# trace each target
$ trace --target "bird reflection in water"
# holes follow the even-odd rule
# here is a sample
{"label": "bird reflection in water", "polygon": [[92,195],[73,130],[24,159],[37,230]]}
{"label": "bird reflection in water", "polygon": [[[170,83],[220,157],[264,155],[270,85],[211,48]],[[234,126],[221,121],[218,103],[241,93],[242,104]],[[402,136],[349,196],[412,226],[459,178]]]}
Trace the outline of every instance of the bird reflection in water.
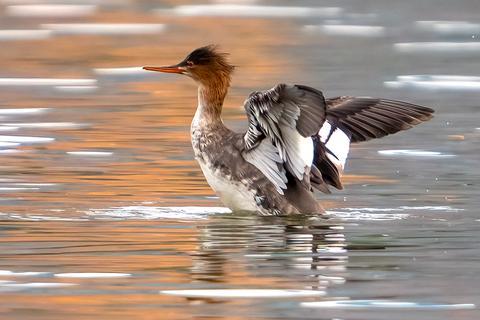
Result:
{"label": "bird reflection in water", "polygon": [[318,290],[323,291],[328,287],[345,282],[346,268],[348,257],[346,241],[342,231],[344,226],[324,218],[282,219],[251,216],[240,218],[232,215],[228,220],[224,215],[221,219],[212,219],[210,224],[200,226],[198,250],[192,254],[192,264],[190,275],[194,281],[209,283],[224,283],[235,287],[278,288],[282,286],[282,280],[287,273],[289,279],[298,278],[288,283],[296,283],[300,287],[286,289]]}

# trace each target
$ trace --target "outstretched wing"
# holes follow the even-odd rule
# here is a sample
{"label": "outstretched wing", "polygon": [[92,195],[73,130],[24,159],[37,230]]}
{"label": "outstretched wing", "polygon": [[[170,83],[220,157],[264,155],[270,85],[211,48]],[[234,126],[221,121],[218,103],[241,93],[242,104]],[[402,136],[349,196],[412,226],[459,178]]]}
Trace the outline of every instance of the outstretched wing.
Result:
{"label": "outstretched wing", "polygon": [[429,108],[401,101],[364,97],[352,97],[344,96],[325,100],[321,91],[305,86],[280,84],[270,90],[252,93],[244,104],[249,120],[249,128],[244,136],[245,148],[243,155],[246,160],[256,166],[277,188],[280,193],[286,188],[288,174],[301,181],[309,188],[314,187],[322,192],[329,193],[328,185],[342,190],[341,176],[349,150],[350,143],[359,142],[381,137],[407,129],[432,118],[434,111]]}
{"label": "outstretched wing", "polygon": [[299,180],[303,180],[306,173],[308,178],[313,161],[314,151],[312,136],[317,135],[326,117],[326,106],[324,98],[320,91],[306,86],[280,84],[269,90],[252,93],[245,102],[245,109],[248,116],[249,126],[244,136],[245,148],[243,155],[246,160],[258,168],[277,188],[281,194],[286,187],[287,172]]}
{"label": "outstretched wing", "polygon": [[408,129],[433,117],[434,110],[429,108],[405,102],[393,100],[364,97],[352,97],[345,96],[328,99],[326,100],[327,104],[327,119],[331,126],[339,128],[351,136],[352,143],[370,140],[374,138],[378,138],[404,130]]}
{"label": "outstretched wing", "polygon": [[312,184],[321,191],[328,192],[328,184],[342,190],[340,176],[343,170],[349,148],[349,144],[386,136],[412,127],[433,117],[434,109],[401,101],[364,97],[355,97],[343,96],[330,99],[326,99],[327,107],[326,120],[321,129],[315,144],[315,152],[314,165],[320,169],[321,175],[311,177]]}

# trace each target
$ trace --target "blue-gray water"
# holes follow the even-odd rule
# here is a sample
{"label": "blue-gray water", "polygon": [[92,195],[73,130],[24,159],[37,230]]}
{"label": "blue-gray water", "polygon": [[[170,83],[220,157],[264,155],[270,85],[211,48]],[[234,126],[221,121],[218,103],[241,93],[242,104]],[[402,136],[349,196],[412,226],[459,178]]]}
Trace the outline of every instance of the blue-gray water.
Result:
{"label": "blue-gray water", "polygon": [[[165,1],[47,1],[36,7],[34,0],[0,0],[0,319],[417,319],[478,319],[480,250],[479,172],[480,30],[478,0],[438,1],[246,1],[201,2]],[[228,212],[211,192],[193,158],[189,140],[189,125],[196,103],[196,88],[188,78],[142,72],[139,66],[173,64],[193,49],[210,43],[220,44],[237,68],[224,113],[225,122],[240,131],[246,126],[241,103],[249,92],[274,86],[277,82],[300,83],[321,89],[327,96],[358,95],[401,99],[435,108],[435,119],[404,133],[352,147],[345,176],[345,190],[318,196],[329,212],[322,218],[265,218]]]}

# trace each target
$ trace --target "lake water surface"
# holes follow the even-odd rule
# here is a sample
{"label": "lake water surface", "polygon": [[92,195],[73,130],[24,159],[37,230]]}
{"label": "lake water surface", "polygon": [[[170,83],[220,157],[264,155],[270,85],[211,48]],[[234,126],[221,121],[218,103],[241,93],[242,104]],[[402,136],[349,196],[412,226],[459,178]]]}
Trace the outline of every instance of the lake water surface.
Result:
{"label": "lake water surface", "polygon": [[[0,319],[234,319],[479,319],[480,289],[480,169],[480,6],[477,0],[376,1],[194,1],[55,0],[0,0]],[[140,66],[175,64],[194,48],[218,42],[238,68],[224,110],[225,123],[238,130],[246,128],[242,101],[251,91],[269,88],[280,82],[306,84],[323,90],[326,96],[347,95],[373,96],[405,100],[435,108],[435,119],[407,132],[353,146],[347,164],[344,190],[318,196],[328,211],[323,217],[268,218],[234,213],[223,207],[204,180],[191,152],[189,128],[196,104],[196,85],[188,78],[144,72]]]}

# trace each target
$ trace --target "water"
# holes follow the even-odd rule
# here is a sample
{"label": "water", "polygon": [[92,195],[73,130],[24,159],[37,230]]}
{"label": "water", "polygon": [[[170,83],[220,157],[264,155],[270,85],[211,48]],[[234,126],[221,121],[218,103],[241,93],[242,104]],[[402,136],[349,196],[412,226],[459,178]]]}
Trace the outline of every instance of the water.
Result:
{"label": "water", "polygon": [[[249,1],[184,2],[68,1],[2,0],[0,9],[0,214],[0,319],[368,319],[479,319],[480,290],[478,272],[480,251],[479,178],[479,39],[478,3],[472,0],[448,1],[296,1],[293,9],[288,1],[263,2]],[[345,190],[318,196],[328,211],[324,217],[268,218],[229,212],[212,193],[193,159],[189,138],[189,125],[196,101],[196,86],[187,78],[144,72],[140,66],[174,64],[195,47],[218,42],[238,67],[224,112],[226,124],[240,131],[246,126],[241,102],[250,91],[269,88],[279,82],[302,83],[322,89],[328,95],[369,95],[410,101],[436,108],[435,119],[410,131],[379,140],[353,146],[347,165]]]}

